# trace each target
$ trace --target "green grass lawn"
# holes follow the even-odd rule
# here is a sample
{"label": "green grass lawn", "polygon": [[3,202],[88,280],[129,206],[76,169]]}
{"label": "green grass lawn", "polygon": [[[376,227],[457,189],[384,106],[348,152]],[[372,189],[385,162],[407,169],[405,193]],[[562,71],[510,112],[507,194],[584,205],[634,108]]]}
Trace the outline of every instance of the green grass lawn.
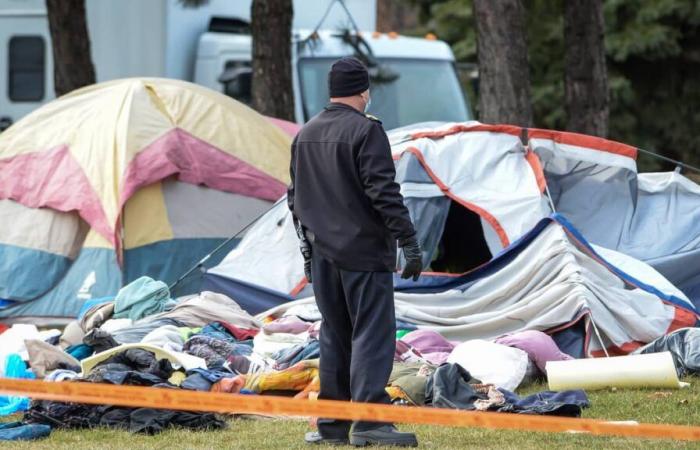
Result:
{"label": "green grass lawn", "polygon": [[[304,449],[303,434],[310,429],[306,421],[295,419],[239,419],[231,420],[227,429],[218,431],[194,432],[183,430],[171,430],[155,436],[136,435],[104,428],[70,431],[54,431],[49,438],[32,442],[0,444],[0,447],[16,449],[135,449],[258,449],[262,448],[281,449]],[[574,449],[602,448],[607,449],[668,448],[700,448],[700,443],[685,443],[669,440],[648,440],[607,437],[595,437],[578,434],[558,434],[461,428],[403,425],[401,429],[414,431],[418,434],[420,447],[439,449],[477,448],[482,449],[537,449],[541,448]],[[690,378],[691,387],[681,390],[626,390],[589,392],[591,407],[584,411],[584,417],[611,420],[633,420],[652,423],[668,423],[700,426],[700,378]],[[523,394],[546,389],[544,385],[535,385],[523,390]]]}

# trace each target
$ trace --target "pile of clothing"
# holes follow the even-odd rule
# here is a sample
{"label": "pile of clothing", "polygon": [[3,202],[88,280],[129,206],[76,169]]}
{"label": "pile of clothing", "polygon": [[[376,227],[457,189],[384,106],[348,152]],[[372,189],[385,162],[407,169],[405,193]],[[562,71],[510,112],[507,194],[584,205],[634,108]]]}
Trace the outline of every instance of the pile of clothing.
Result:
{"label": "pile of clothing", "polygon": [[[177,426],[195,430],[218,429],[227,426],[223,420],[210,413],[199,413],[147,408],[133,408],[60,402],[54,401],[42,400],[33,402],[24,417],[23,423],[68,429],[91,428],[97,426],[105,426],[127,430],[136,433],[155,434],[169,427]],[[182,373],[173,366],[176,362],[166,358],[158,358],[155,353],[141,348],[135,347],[115,352],[78,378],[82,381],[123,385],[149,386],[154,388],[177,389],[182,380]]]}
{"label": "pile of clothing", "polygon": [[[116,297],[89,301],[76,319],[61,332],[11,329],[0,335],[0,344],[5,336],[16,357],[28,361],[32,376],[58,382],[85,382],[231,393],[294,395],[298,398],[317,398],[319,390],[319,336],[321,315],[315,305],[307,304],[290,307],[282,312],[270,311],[254,317],[239,307],[235,301],[221,294],[206,292],[174,300],[163,283],[143,278],[123,288]],[[452,343],[435,331],[418,329],[412,324],[397,321],[395,362],[386,390],[395,404],[517,413],[579,416],[589,402],[584,391],[544,392],[522,398],[513,393],[518,387],[546,375],[545,362],[572,359],[559,350],[550,336],[538,331],[527,331],[500,337],[494,341],[476,340]],[[47,428],[77,428],[108,426],[140,433],[153,434],[172,426],[194,429],[214,429],[224,427],[226,423],[214,414],[42,401],[35,401],[30,404],[22,422],[8,429],[8,433],[22,434],[23,429],[40,436]]]}

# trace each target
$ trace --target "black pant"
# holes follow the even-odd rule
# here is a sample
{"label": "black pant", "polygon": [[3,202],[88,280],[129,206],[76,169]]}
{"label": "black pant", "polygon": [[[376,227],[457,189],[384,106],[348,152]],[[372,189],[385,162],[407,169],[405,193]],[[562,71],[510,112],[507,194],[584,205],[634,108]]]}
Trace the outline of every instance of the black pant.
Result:
{"label": "black pant", "polygon": [[[392,272],[357,272],[340,269],[330,261],[314,252],[312,263],[313,286],[318,307],[322,315],[320,335],[320,399],[351,400],[358,402],[390,403],[390,399],[385,390],[392,368],[395,349],[395,319]],[[319,419],[318,425],[321,435],[326,438],[347,438],[351,422],[329,419]],[[357,422],[353,430],[364,431],[383,425],[371,422]]]}

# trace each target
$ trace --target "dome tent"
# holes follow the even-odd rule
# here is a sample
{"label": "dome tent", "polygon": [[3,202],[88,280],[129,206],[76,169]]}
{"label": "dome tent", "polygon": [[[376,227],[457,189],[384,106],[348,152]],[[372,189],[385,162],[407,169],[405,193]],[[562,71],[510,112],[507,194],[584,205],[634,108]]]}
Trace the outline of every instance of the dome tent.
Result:
{"label": "dome tent", "polygon": [[[647,226],[668,221],[668,216],[653,212],[663,201],[676,206],[678,212],[700,203],[700,195],[679,195],[680,189],[657,190],[652,204],[640,181],[639,198],[634,198],[609,181],[624,180],[630,186],[630,174],[620,175],[620,169],[636,174],[635,148],[607,140],[570,133],[471,122],[396,130],[390,134],[398,181],[424,251],[424,266],[432,268],[417,282],[395,278],[397,316],[455,339],[494,338],[501,334],[526,329],[537,329],[561,336],[559,344],[572,354],[626,353],[678,327],[694,325],[699,314],[686,295],[652,267],[625,254],[624,247],[592,245],[584,236],[592,231],[583,219],[597,213],[599,229],[621,214],[629,223],[644,219]],[[228,294],[253,313],[307,303],[314,290],[304,282],[302,262],[290,215],[282,200],[249,231],[241,244],[204,275],[206,288]],[[658,252],[665,252],[679,264],[694,254],[674,253],[675,241],[685,239],[692,246],[700,232],[683,215],[672,218],[682,230],[692,228],[695,232],[658,238]],[[466,267],[434,270],[454,250],[452,261],[470,261]],[[586,201],[592,198],[603,200],[616,204],[610,208]],[[447,249],[446,235],[451,231],[458,235]],[[479,248],[479,258],[472,259],[468,252]],[[460,240],[470,243],[464,248],[451,245]],[[599,337],[591,338],[596,325]]]}
{"label": "dome tent", "polygon": [[214,247],[267,208],[284,193],[288,177],[290,135],[248,107],[221,94],[187,82],[166,79],[136,78],[96,84],[73,92],[39,108],[0,135],[0,273],[0,298],[5,300],[0,318],[44,317],[50,320],[75,316],[84,299],[112,295],[122,285],[144,274],[170,282]]}

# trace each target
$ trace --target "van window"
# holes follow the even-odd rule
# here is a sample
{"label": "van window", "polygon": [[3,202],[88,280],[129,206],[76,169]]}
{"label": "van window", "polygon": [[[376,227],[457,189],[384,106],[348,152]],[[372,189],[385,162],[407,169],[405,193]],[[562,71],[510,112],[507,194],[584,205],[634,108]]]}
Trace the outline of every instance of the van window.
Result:
{"label": "van window", "polygon": [[225,94],[248,105],[251,105],[252,99],[251,85],[252,73],[252,67],[249,61],[228,60],[225,64],[224,70],[217,80],[223,84]]}
{"label": "van window", "polygon": [[[370,94],[372,101],[369,113],[375,115],[383,122],[384,128],[388,130],[421,122],[431,121],[464,122],[472,118],[460,85],[453,63],[445,60],[390,58],[378,58],[386,73],[398,75],[391,79],[377,80],[370,70],[371,81]],[[328,102],[327,74],[335,59],[329,58],[301,58],[299,65],[299,71],[305,120],[309,119],[321,111]]]}
{"label": "van window", "polygon": [[45,72],[46,68],[45,53],[45,42],[43,36],[14,36],[9,40],[8,65],[9,70],[8,85],[8,96],[11,101],[17,102],[40,101],[44,99],[45,93]]}

